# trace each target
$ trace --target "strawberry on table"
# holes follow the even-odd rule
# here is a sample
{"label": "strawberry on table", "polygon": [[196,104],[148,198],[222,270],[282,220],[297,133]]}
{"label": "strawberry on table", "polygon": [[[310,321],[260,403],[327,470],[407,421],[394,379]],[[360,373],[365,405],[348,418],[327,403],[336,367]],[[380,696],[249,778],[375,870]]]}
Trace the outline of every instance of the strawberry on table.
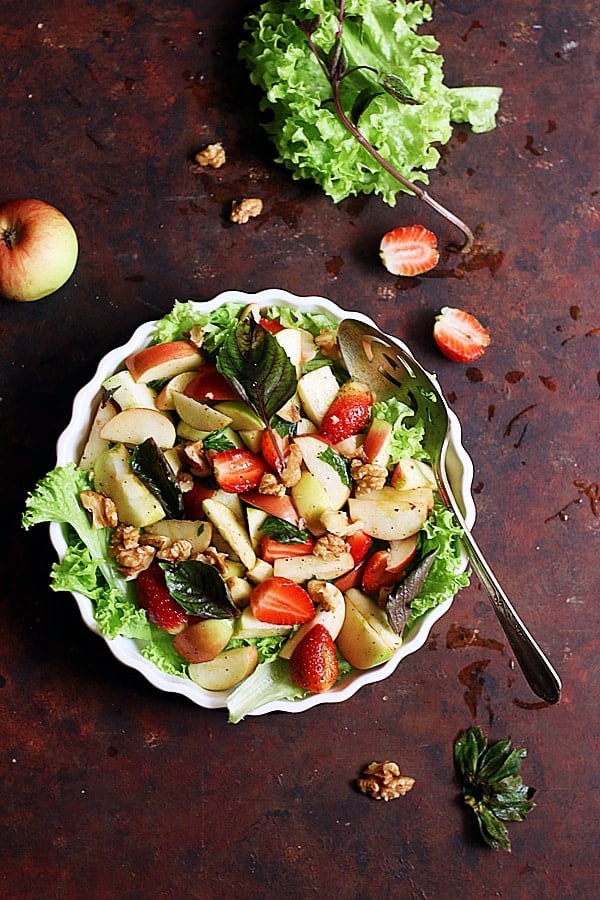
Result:
{"label": "strawberry on table", "polygon": [[461,309],[449,307],[443,307],[436,319],[433,330],[433,337],[441,352],[450,360],[462,363],[470,363],[481,357],[491,342],[491,338],[487,329],[471,314]]}
{"label": "strawberry on table", "polygon": [[431,231],[420,225],[414,225],[396,228],[386,233],[380,241],[380,256],[384,266],[391,274],[410,277],[425,273],[435,267],[439,259],[439,252],[437,248],[437,238]]}
{"label": "strawberry on table", "polygon": [[336,648],[333,640],[328,630],[322,625],[317,623],[309,630],[296,647],[290,659],[290,675],[294,684],[306,691],[313,693],[320,693],[333,687],[338,677],[339,669]]}
{"label": "strawberry on table", "polygon": [[370,421],[373,403],[373,396],[367,385],[351,379],[343,384],[340,388],[325,414],[322,420],[319,430],[320,435],[330,442],[335,444],[363,430]]}
{"label": "strawberry on table", "polygon": [[315,613],[313,602],[309,594],[302,586],[288,578],[277,576],[271,576],[253,588],[250,598],[250,605],[253,615],[260,621],[278,625],[288,625],[301,624],[311,620]]}
{"label": "strawberry on table", "polygon": [[188,624],[188,616],[184,609],[172,598],[166,586],[164,574],[159,564],[154,561],[149,568],[140,572],[135,582],[137,603],[147,612],[148,620],[153,624],[171,634],[176,634],[184,630]]}
{"label": "strawberry on table", "polygon": [[266,464],[262,458],[248,450],[240,448],[231,448],[215,454],[212,460],[214,476],[220,488],[229,493],[243,493],[257,488],[263,476],[267,470]]}

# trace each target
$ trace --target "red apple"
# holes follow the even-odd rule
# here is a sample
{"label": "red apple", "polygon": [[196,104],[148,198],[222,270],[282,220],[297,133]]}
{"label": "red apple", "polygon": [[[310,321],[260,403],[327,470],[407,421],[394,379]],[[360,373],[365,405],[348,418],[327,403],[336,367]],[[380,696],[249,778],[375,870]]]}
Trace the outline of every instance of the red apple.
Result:
{"label": "red apple", "polygon": [[202,362],[202,356],[194,346],[185,340],[175,340],[166,343],[151,345],[131,355],[124,361],[134,380],[147,383],[159,379],[171,378],[181,373],[195,370]]}
{"label": "red apple", "polygon": [[32,301],[40,299],[58,290],[72,275],[78,258],[78,243],[76,234],[69,220],[56,208],[40,200],[34,199],[16,199],[0,205],[0,294],[7,299],[17,301]]}

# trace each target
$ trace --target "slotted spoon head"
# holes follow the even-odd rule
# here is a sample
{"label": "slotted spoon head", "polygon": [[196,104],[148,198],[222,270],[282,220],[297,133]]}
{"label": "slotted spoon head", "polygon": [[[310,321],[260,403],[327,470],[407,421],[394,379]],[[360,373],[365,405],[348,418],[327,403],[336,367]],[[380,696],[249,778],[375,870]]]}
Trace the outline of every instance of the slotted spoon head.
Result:
{"label": "slotted spoon head", "polygon": [[449,424],[447,404],[436,381],[416,361],[405,346],[400,342],[367,324],[357,320],[345,319],[339,324],[338,341],[344,363],[352,377],[367,384],[380,400],[395,396],[410,407],[417,418],[424,423],[425,431],[423,446],[432,461],[439,460],[446,440]]}

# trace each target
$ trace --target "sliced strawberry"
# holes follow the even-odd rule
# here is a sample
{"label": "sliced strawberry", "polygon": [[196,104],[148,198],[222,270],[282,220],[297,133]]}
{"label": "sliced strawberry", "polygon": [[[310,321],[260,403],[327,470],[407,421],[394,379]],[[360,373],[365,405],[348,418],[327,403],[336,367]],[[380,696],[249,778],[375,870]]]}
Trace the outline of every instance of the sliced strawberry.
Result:
{"label": "sliced strawberry", "polygon": [[257,488],[267,469],[266,464],[262,458],[248,450],[240,448],[232,448],[216,453],[212,460],[214,476],[220,488],[229,493],[243,493]]}
{"label": "sliced strawberry", "polygon": [[186,386],[184,390],[185,395],[202,402],[215,402],[229,400],[238,400],[239,396],[235,390],[212,363],[204,363],[198,373]]}
{"label": "sliced strawberry", "polygon": [[364,559],[348,572],[334,580],[333,584],[343,593],[353,587],[362,587],[362,574],[366,563],[366,559]]}
{"label": "sliced strawberry", "polygon": [[385,587],[391,587],[398,579],[398,572],[392,572],[388,569],[389,561],[389,551],[385,549],[381,549],[374,552],[368,559],[362,573],[362,588],[364,592],[373,597],[377,597],[381,589]]}
{"label": "sliced strawberry", "polygon": [[280,331],[284,330],[284,327],[278,319],[268,319],[265,317],[260,317],[259,323],[265,330],[273,334],[275,334]]}
{"label": "sliced strawberry", "polygon": [[217,488],[211,487],[201,481],[195,481],[191,489],[183,493],[183,505],[186,519],[197,520],[205,518],[202,504],[205,499],[210,499],[214,494]]}
{"label": "sliced strawberry", "polygon": [[380,243],[380,256],[384,266],[391,274],[410,277],[424,273],[435,267],[439,259],[439,252],[437,248],[437,238],[431,231],[420,225],[413,225],[393,229],[384,235]]}
{"label": "sliced strawberry", "polygon": [[357,531],[353,533],[345,536],[345,541],[356,565],[358,565],[366,556],[372,545],[372,537],[363,531]]}
{"label": "sliced strawberry", "polygon": [[444,307],[435,321],[433,332],[434,339],[441,352],[450,360],[462,363],[470,363],[481,357],[491,342],[490,334],[473,315],[457,308]]}
{"label": "sliced strawberry", "polygon": [[152,563],[149,568],[139,573],[135,582],[137,602],[147,613],[148,621],[171,634],[176,634],[182,631],[188,625],[188,615],[178,603],[172,598],[167,589],[164,574],[158,563]]}
{"label": "sliced strawberry", "polygon": [[336,648],[333,640],[328,630],[321,624],[317,622],[306,634],[297,645],[293,652],[289,663],[291,680],[298,686],[304,690],[313,693],[320,693],[329,689],[334,686],[338,677],[339,669]]}
{"label": "sliced strawberry", "polygon": [[315,541],[311,539],[301,542],[296,542],[286,543],[278,541],[266,535],[261,538],[259,550],[259,557],[272,564],[276,559],[290,557],[308,555],[312,553],[314,547]]}
{"label": "sliced strawberry", "polygon": [[342,385],[323,417],[319,431],[320,435],[330,442],[335,444],[363,430],[370,421],[373,402],[373,396],[368,386],[357,381],[349,380]]}
{"label": "sliced strawberry", "polygon": [[260,621],[281,625],[288,625],[301,624],[313,618],[315,612],[313,603],[308,593],[302,586],[288,578],[277,576],[271,576],[253,588],[250,598],[250,606],[253,614]]}
{"label": "sliced strawberry", "polygon": [[288,436],[283,436],[273,429],[266,429],[262,432],[260,449],[262,455],[266,462],[274,471],[279,472],[283,470],[290,446],[290,441]]}

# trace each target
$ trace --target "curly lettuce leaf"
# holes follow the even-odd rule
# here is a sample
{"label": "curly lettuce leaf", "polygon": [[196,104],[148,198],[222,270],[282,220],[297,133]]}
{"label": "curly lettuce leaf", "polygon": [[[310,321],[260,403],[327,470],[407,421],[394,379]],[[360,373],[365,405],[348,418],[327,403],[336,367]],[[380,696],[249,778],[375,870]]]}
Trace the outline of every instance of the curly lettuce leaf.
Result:
{"label": "curly lettuce leaf", "polygon": [[202,312],[201,306],[193,301],[175,301],[172,310],[156,323],[154,334],[154,343],[161,343],[185,338],[194,326],[201,326],[204,334],[203,349],[214,354],[238,319],[243,306],[235,303],[226,303],[209,312]]}
{"label": "curly lettuce leaf", "polygon": [[[394,465],[401,459],[411,458],[424,460],[428,457],[423,449],[422,444],[424,433],[424,424],[414,420],[414,411],[395,396],[383,401],[377,401],[373,407],[373,418],[385,420],[393,426],[389,452],[389,465]],[[411,420],[409,425],[405,424],[406,418]]]}
{"label": "curly lettuce leaf", "polygon": [[[416,29],[433,16],[428,3],[381,0],[348,0],[343,31],[343,47],[349,73],[342,82],[342,103],[361,132],[391,164],[412,182],[429,183],[427,171],[436,167],[440,158],[438,146],[449,142],[454,122],[468,122],[476,132],[494,128],[501,90],[493,86],[458,90],[443,84],[443,58],[437,51],[439,44],[433,35],[419,34]],[[251,82],[262,89],[260,109],[265,115],[264,127],[276,146],[278,161],[291,169],[294,179],[312,179],[336,202],[357,193],[378,194],[393,207],[399,192],[408,190],[380,166],[342,125],[331,103],[331,85],[298,22],[318,21],[311,38],[324,58],[332,50],[338,26],[338,3],[334,0],[290,0],[286,3],[268,0],[246,18],[245,27],[249,37],[240,44],[240,57],[248,68]],[[401,82],[414,103],[402,103],[382,87],[389,75]]]}
{"label": "curly lettuce leaf", "polygon": [[419,596],[411,602],[410,613],[406,625],[408,630],[419,617],[429,610],[453,598],[458,591],[469,584],[469,573],[465,572],[461,544],[462,530],[449,510],[441,505],[436,504],[423,527],[422,532],[421,556],[437,549],[436,557]]}

